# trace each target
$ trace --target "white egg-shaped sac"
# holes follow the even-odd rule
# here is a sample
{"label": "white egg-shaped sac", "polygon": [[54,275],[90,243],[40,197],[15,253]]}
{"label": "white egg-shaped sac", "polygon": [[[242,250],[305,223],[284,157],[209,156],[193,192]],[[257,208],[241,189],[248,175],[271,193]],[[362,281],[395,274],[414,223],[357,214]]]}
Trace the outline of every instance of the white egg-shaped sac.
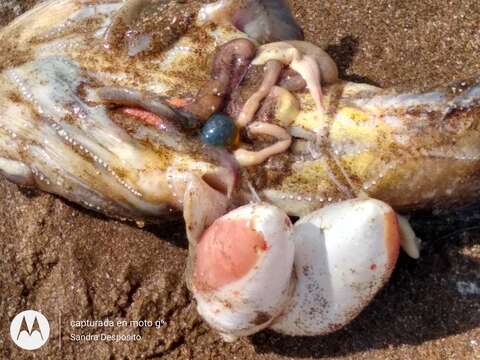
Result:
{"label": "white egg-shaped sac", "polygon": [[296,223],[292,236],[295,242],[295,272],[297,280],[294,296],[289,306],[281,316],[272,324],[271,328],[283,334],[305,336],[322,335],[335,331],[349,323],[364,309],[389,278],[396,263],[399,252],[399,231],[397,217],[392,208],[383,202],[371,199],[363,200],[355,199],[328,206],[306,216]]}
{"label": "white egg-shaped sac", "polygon": [[213,328],[217,330],[228,340],[233,340],[237,337],[250,335],[267,327],[284,309],[292,295],[293,289],[292,279],[293,275],[294,243],[291,234],[293,226],[287,214],[283,210],[268,204],[260,203],[247,205],[236,209],[218,219],[202,234],[196,248],[191,282],[199,313]]}

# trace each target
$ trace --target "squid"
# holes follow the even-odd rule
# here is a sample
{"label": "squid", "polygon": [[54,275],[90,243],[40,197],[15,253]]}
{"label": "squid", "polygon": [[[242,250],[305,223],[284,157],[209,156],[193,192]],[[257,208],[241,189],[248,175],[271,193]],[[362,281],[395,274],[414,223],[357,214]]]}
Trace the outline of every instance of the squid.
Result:
{"label": "squid", "polygon": [[336,65],[325,51],[305,40],[285,0],[221,0],[213,3],[153,0],[47,0],[0,30],[0,173],[14,183],[43,190],[111,217],[129,221],[159,223],[183,216],[190,247],[185,278],[201,316],[228,341],[269,328],[284,334],[308,336],[330,333],[344,326],[357,316],[389,279],[402,247],[413,258],[419,257],[419,242],[403,214],[415,210],[460,206],[477,199],[480,191],[480,81],[476,80],[459,81],[430,91],[399,91],[340,80]]}

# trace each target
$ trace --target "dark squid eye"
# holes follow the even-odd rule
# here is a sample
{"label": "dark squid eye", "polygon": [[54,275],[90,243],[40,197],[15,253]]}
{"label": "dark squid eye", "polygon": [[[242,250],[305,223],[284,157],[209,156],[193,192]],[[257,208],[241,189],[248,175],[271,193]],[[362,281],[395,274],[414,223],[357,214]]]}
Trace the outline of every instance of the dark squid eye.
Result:
{"label": "dark squid eye", "polygon": [[202,142],[209,145],[216,146],[227,147],[234,144],[238,141],[239,132],[233,120],[228,116],[224,114],[220,113],[216,113],[210,117],[204,126],[201,133],[201,138]]}

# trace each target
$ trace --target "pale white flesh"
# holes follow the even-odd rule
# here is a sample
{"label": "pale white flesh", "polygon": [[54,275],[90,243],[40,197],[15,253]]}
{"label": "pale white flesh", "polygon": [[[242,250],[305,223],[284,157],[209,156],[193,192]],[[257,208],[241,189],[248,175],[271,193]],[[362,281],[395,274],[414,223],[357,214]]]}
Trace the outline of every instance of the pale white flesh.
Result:
{"label": "pale white flesh", "polygon": [[292,236],[295,243],[295,271],[297,282],[292,300],[289,306],[270,328],[283,334],[308,336],[325,334],[336,330],[347,324],[363,310],[389,278],[394,267],[399,252],[399,237],[396,216],[392,209],[386,204],[369,198],[368,200],[351,200],[329,206],[308,215],[298,221],[295,225]]}

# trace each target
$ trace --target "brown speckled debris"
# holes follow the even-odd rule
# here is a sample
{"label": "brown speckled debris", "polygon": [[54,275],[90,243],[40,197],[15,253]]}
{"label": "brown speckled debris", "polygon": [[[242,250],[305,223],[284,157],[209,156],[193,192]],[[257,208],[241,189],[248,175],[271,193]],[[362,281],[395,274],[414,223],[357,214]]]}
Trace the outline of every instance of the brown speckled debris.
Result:
{"label": "brown speckled debris", "polygon": [[[22,190],[2,179],[0,185],[0,359],[229,359],[443,359],[480,359],[480,249],[479,210],[475,208],[447,215],[418,215],[413,224],[424,241],[422,260],[415,261],[402,256],[391,281],[373,302],[351,325],[336,333],[325,337],[301,338],[285,337],[267,331],[231,344],[225,343],[199,319],[183,280],[183,273],[187,252],[181,226],[139,228],[100,217],[49,195]],[[427,87],[457,79],[466,79],[480,74],[480,2],[476,0],[449,1],[441,0],[332,0],[292,0],[294,11],[305,31],[307,39],[327,49],[338,63],[344,78],[400,88]],[[51,333],[48,345],[33,353],[20,350],[10,340],[9,323],[15,314],[27,308],[39,309],[50,319]],[[73,328],[71,321],[88,320],[163,320],[158,328]],[[70,335],[109,333],[141,335],[142,340],[133,342],[75,342]],[[0,26],[5,24],[33,4],[34,0],[1,0],[0,5]]]}

